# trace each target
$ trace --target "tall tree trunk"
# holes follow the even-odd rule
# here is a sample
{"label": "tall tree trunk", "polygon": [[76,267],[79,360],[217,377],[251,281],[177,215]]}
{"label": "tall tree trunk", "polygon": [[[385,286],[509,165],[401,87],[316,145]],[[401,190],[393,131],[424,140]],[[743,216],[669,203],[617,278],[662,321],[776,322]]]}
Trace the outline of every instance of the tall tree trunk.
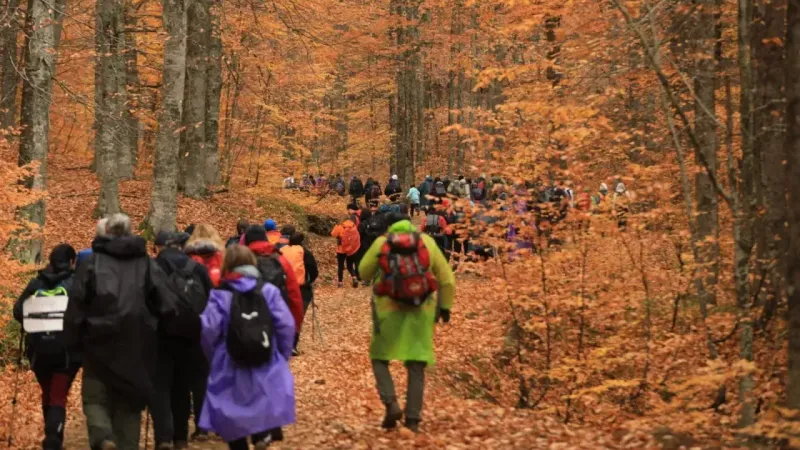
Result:
{"label": "tall tree trunk", "polygon": [[184,194],[192,198],[199,198],[204,195],[205,169],[207,152],[205,147],[206,141],[205,127],[206,115],[207,84],[207,66],[209,35],[209,27],[208,0],[189,1],[187,9],[186,75],[183,102],[184,108],[183,112],[184,138],[182,142],[182,154],[185,155],[183,172],[184,176]]}
{"label": "tall tree trunk", "polygon": [[0,129],[7,130],[15,126],[16,108],[16,102],[19,80],[19,75],[16,67],[18,50],[17,45],[19,30],[20,13],[18,0],[5,0],[0,3],[0,17],[4,17],[0,22]]}
{"label": "tall tree trunk", "polygon": [[794,409],[800,409],[800,0],[788,0],[787,16],[786,57],[785,69],[787,110],[786,115],[787,132],[786,149],[788,156],[788,206],[790,226],[790,249],[787,259],[787,280],[789,285],[788,314],[788,362],[787,405]]}
{"label": "tall tree trunk", "polygon": [[705,310],[708,304],[716,304],[716,289],[719,272],[718,262],[719,256],[718,202],[711,176],[716,176],[718,166],[716,153],[717,149],[715,109],[716,70],[715,65],[715,25],[714,16],[715,0],[702,0],[697,2],[698,8],[695,24],[695,50],[698,57],[695,63],[695,133],[699,144],[695,155],[699,169],[695,176],[697,207],[697,227],[698,241],[701,247],[698,253],[698,276],[702,278],[702,287],[698,293],[701,309]]}
{"label": "tall tree trunk", "polygon": [[185,76],[186,70],[186,12],[184,0],[162,0],[162,14],[164,27],[170,37],[165,41],[163,72],[161,89],[162,105],[159,113],[152,196],[147,223],[150,232],[154,235],[161,231],[171,231],[175,229],[177,209],[177,185],[180,136],[177,132],[181,126]]}
{"label": "tall tree trunk", "polygon": [[[35,162],[39,163],[37,170],[25,180],[25,187],[35,191],[46,191],[47,171],[47,156],[49,140],[49,111],[52,95],[52,80],[56,72],[57,54],[62,25],[64,4],[63,0],[56,2],[54,7],[51,3],[41,0],[29,0],[27,21],[26,57],[22,98],[21,120],[22,130],[18,164],[23,165]],[[26,263],[41,263],[43,240],[40,235],[34,232],[33,236],[25,242],[15,242],[12,248],[16,257]],[[43,199],[20,209],[19,216],[25,221],[41,226],[45,224],[45,202]]]}
{"label": "tall tree trunk", "polygon": [[137,24],[134,6],[130,0],[126,0],[124,15],[126,34],[125,63],[126,103],[123,111],[124,123],[122,130],[122,137],[124,145],[120,146],[120,152],[127,152],[127,156],[120,158],[131,163],[127,166],[120,168],[120,178],[133,178],[138,159],[140,128],[139,120],[132,111],[139,106],[138,94],[139,80],[136,35],[134,30]]}
{"label": "tall tree trunk", "polygon": [[124,114],[126,95],[125,87],[126,79],[125,63],[124,0],[98,0],[97,7],[95,36],[96,40],[96,66],[97,80],[95,100],[97,126],[95,140],[95,149],[97,161],[97,172],[101,182],[101,188],[95,215],[102,216],[120,212],[119,193],[119,172],[126,169],[126,164],[130,164],[130,152],[120,150],[125,148],[123,140]]}
{"label": "tall tree trunk", "polygon": [[205,170],[205,184],[211,186],[218,185],[220,176],[219,157],[219,122],[222,81],[221,63],[223,50],[222,46],[220,24],[221,1],[213,3],[209,12],[210,32],[209,38],[208,57],[206,97],[205,144],[206,157]]}
{"label": "tall tree trunk", "polygon": [[760,153],[761,178],[756,185],[759,203],[762,208],[761,223],[756,228],[759,271],[756,276],[765,278],[764,288],[759,293],[757,304],[764,306],[762,317],[757,325],[762,328],[775,314],[779,298],[785,293],[783,274],[785,270],[784,257],[788,244],[787,215],[785,199],[786,171],[785,162],[789,156],[785,153],[784,112],[784,72],[780,69],[784,63],[784,49],[782,43],[785,33],[785,22],[786,0],[757,0],[755,4],[752,37],[755,94],[753,109],[753,126],[754,140],[759,143]]}

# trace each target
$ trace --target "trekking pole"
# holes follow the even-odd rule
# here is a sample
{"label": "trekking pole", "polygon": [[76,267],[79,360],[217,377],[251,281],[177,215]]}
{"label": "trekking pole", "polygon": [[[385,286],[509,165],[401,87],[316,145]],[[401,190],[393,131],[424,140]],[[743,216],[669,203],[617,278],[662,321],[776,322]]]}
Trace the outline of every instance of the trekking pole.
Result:
{"label": "trekking pole", "polygon": [[321,325],[318,318],[317,313],[318,308],[315,301],[313,299],[312,302],[312,339],[315,340],[314,337],[318,334],[321,343],[324,347],[324,340]]}
{"label": "trekking pole", "polygon": [[16,409],[18,401],[19,380],[21,369],[24,338],[24,330],[20,329],[20,336],[17,360],[16,372],[14,378],[14,384],[12,402],[12,408],[10,420],[10,426],[8,440],[8,448],[12,448],[13,442],[15,418],[16,416]]}

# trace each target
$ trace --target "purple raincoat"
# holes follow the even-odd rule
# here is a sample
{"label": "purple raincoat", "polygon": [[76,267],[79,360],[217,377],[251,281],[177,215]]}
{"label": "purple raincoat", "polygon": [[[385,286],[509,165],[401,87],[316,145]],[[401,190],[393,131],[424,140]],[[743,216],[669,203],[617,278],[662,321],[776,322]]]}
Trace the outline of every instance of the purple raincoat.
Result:
{"label": "purple raincoat", "polygon": [[[232,294],[226,290],[212,289],[207,307],[201,316],[202,328],[201,344],[210,364],[207,392],[199,423],[200,428],[215,432],[225,441],[229,442],[295,422],[295,399],[293,377],[287,364],[291,356],[295,330],[294,320],[278,289],[270,284],[264,284],[262,293],[272,314],[276,334],[275,339],[276,347],[270,363],[256,368],[245,368],[238,365],[229,356],[226,345],[226,335],[228,327]],[[257,281],[253,278],[242,278],[228,283],[239,292],[246,292],[254,288]]]}

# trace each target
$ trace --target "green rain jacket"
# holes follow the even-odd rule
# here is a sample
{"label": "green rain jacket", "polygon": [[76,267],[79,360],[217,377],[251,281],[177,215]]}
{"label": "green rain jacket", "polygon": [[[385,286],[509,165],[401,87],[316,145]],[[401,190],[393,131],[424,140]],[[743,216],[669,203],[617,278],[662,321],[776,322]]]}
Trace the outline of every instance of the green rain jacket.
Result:
{"label": "green rain jacket", "polygon": [[[373,331],[370,349],[370,357],[374,360],[421,361],[430,365],[434,363],[433,337],[437,307],[447,310],[452,309],[455,293],[455,276],[444,255],[430,236],[422,234],[423,241],[431,257],[431,270],[439,283],[439,291],[431,294],[423,305],[419,307],[406,306],[387,297],[373,295]],[[360,276],[366,280],[383,281],[384,275],[378,265],[378,260],[386,238],[381,236],[372,244],[363,257],[359,267]],[[389,227],[389,233],[406,233],[415,232],[416,228],[408,221],[401,221]]]}

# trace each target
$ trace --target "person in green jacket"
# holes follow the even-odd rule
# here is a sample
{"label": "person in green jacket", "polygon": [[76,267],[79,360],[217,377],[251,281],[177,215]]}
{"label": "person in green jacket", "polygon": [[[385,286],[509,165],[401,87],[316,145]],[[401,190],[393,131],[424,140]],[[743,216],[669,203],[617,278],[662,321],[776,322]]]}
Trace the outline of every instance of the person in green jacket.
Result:
{"label": "person in green jacket", "polygon": [[[370,355],[379,395],[386,408],[386,415],[382,424],[385,429],[394,428],[404,414],[398,403],[393,380],[389,368],[389,361],[403,361],[408,371],[408,381],[405,414],[405,426],[414,432],[418,432],[423,404],[425,367],[435,362],[433,343],[434,324],[438,321],[449,322],[455,294],[455,276],[449,264],[433,238],[425,234],[420,235],[430,256],[430,271],[438,282],[438,291],[432,292],[420,306],[416,307],[403,304],[387,296],[373,295],[373,331],[370,349]],[[367,250],[359,266],[360,276],[365,280],[373,280],[376,287],[386,276],[379,267],[379,259],[386,237],[381,235]],[[418,232],[407,217],[399,216],[391,219],[388,234],[413,233]]]}

